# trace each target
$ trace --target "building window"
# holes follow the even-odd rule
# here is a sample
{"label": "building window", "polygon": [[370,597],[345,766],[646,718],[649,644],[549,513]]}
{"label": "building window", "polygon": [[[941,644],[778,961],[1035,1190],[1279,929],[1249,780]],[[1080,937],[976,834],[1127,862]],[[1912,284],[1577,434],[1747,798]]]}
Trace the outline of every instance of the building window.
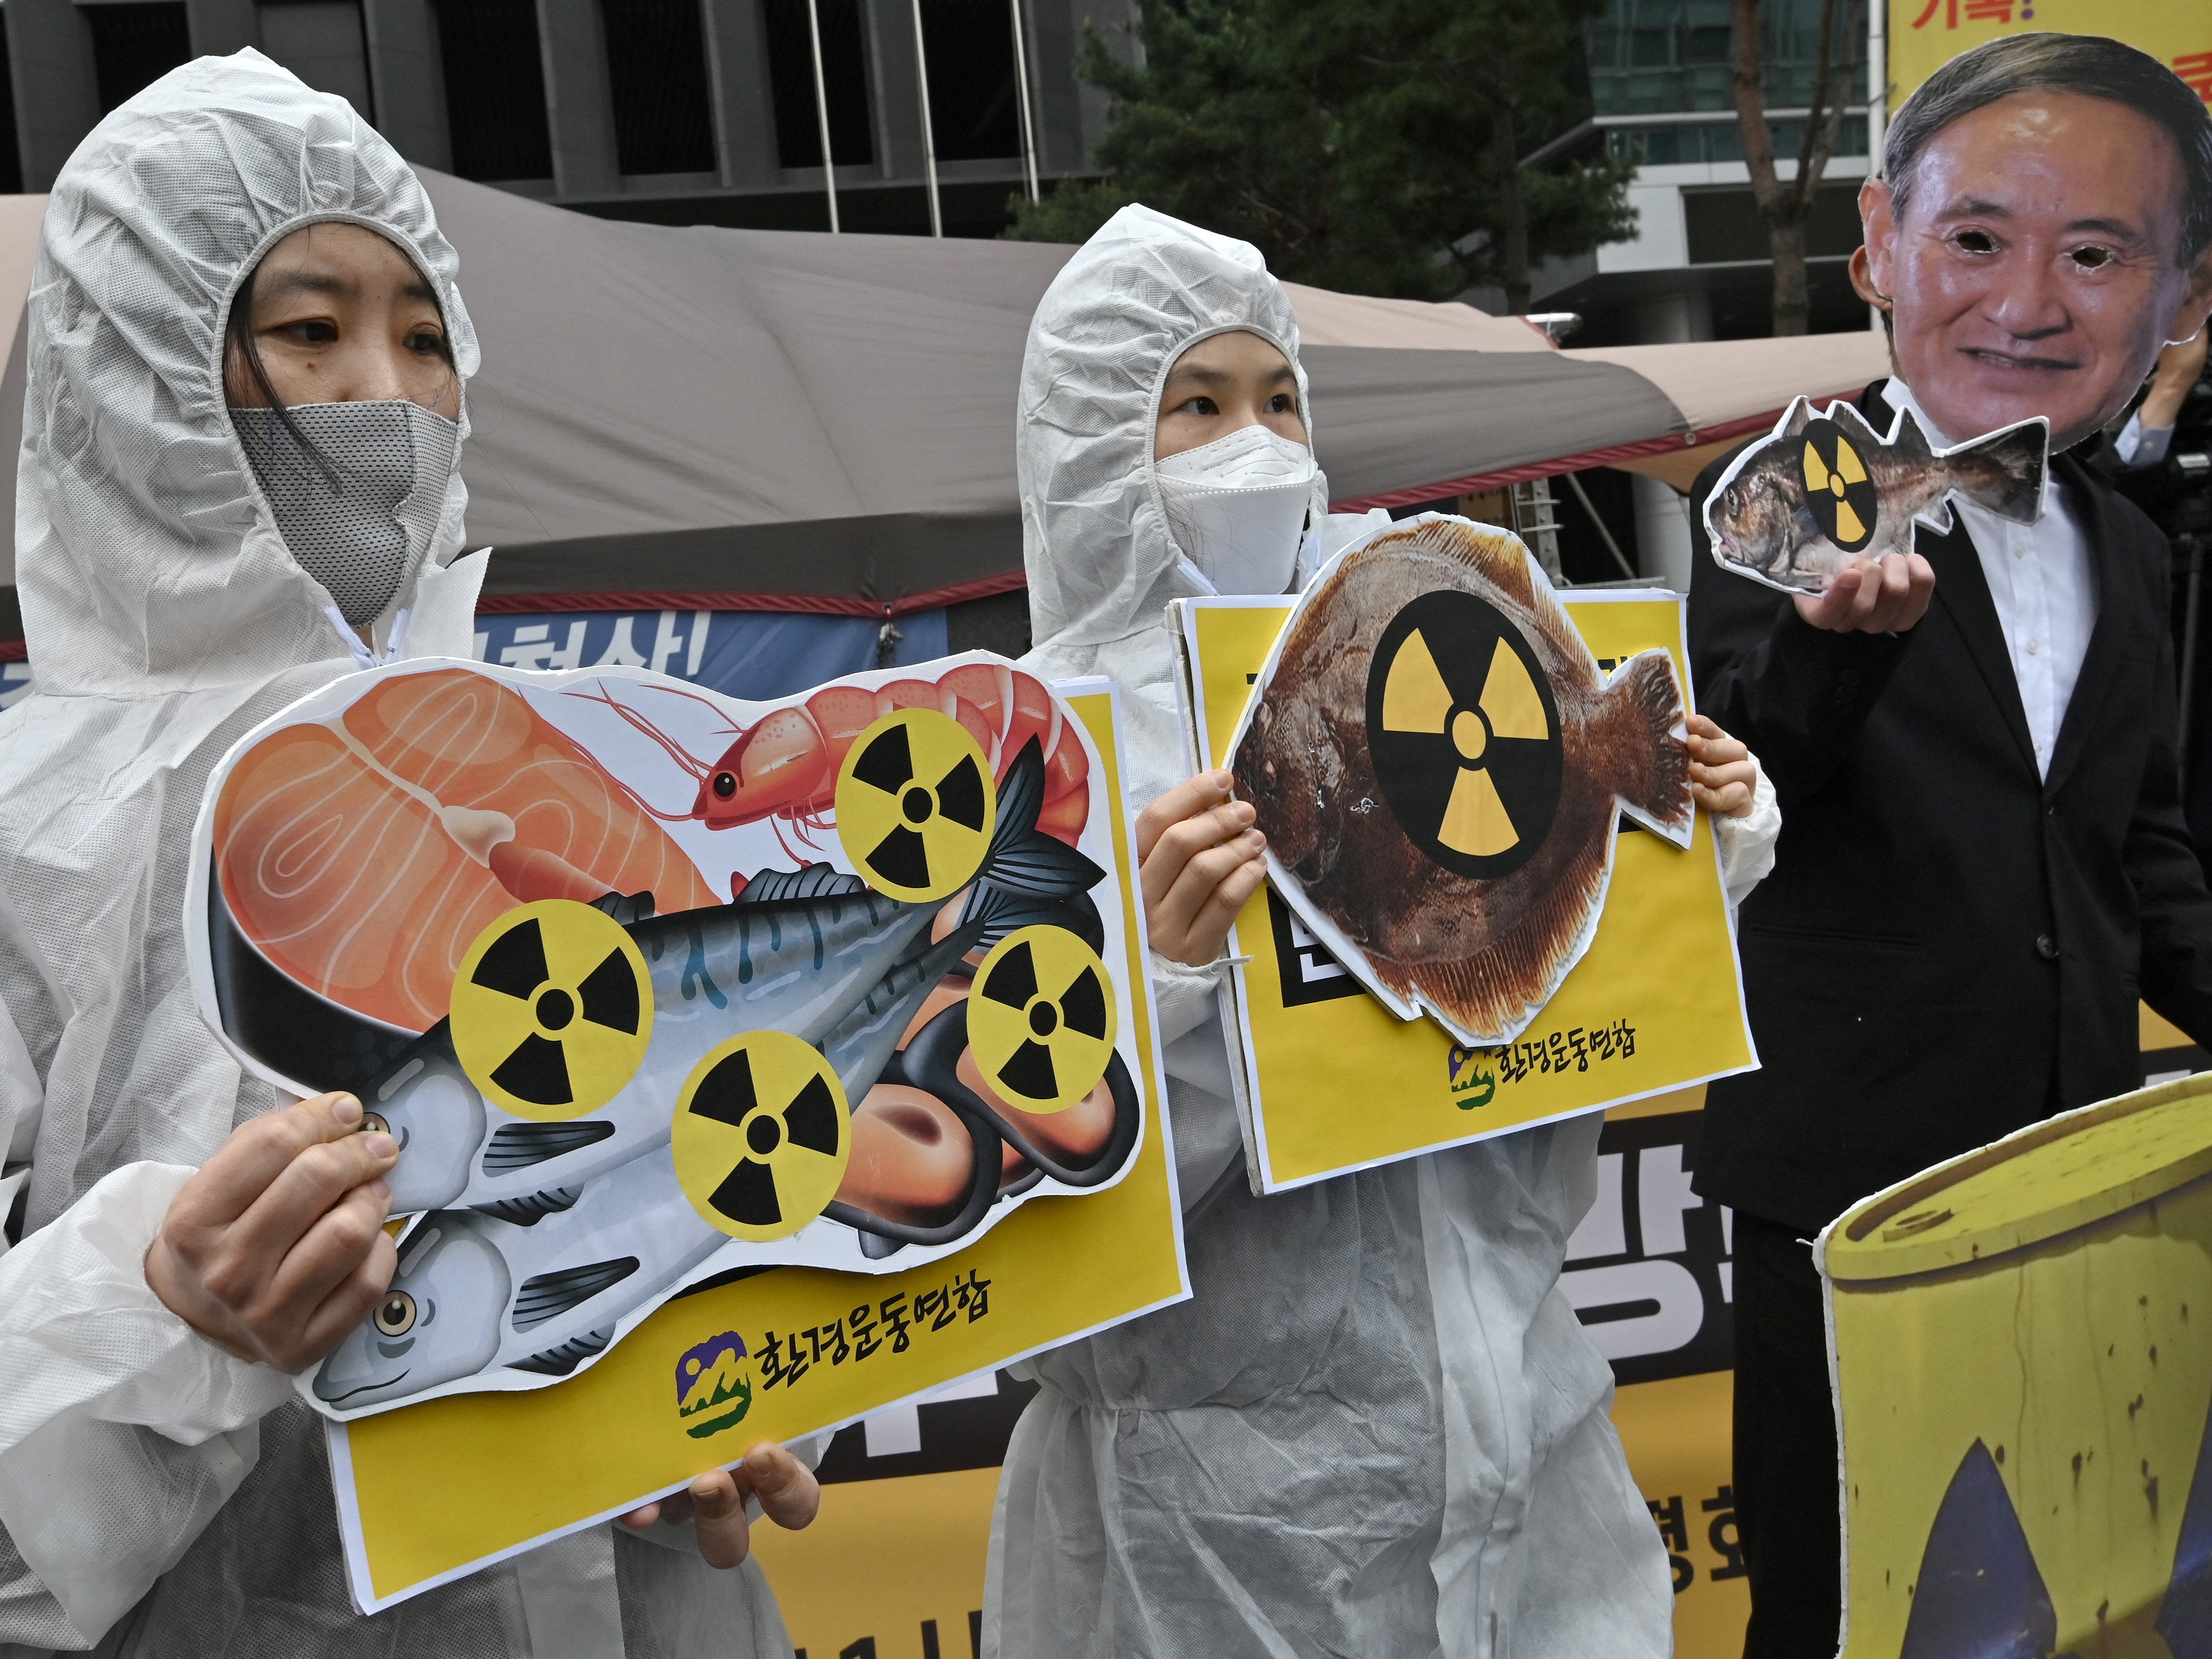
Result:
{"label": "building window", "polygon": [[537,15],[533,0],[435,0],[454,173],[477,182],[549,179],[553,174]]}
{"label": "building window", "polygon": [[[1693,264],[1764,262],[1773,257],[1769,228],[1750,191],[1744,189],[1685,190],[1682,196],[1689,262]],[[1861,245],[1862,234],[1856,181],[1824,184],[1814,196],[1803,229],[1806,253],[1814,258],[1846,256]]]}
{"label": "building window", "polygon": [[716,153],[699,0],[601,0],[620,172],[625,174],[707,173],[716,169]]}
{"label": "building window", "polygon": [[87,5],[81,9],[92,34],[97,94],[103,113],[112,109],[170,70],[191,58],[185,6],[181,0],[142,0],[138,3]]}
{"label": "building window", "polygon": [[923,0],[922,9],[933,130],[937,156],[945,161],[1018,156],[1020,147],[1010,9],[1006,0]]}
{"label": "building window", "polygon": [[[1729,64],[1732,26],[1730,0],[1611,0],[1587,28],[1586,43],[1595,110],[1600,116],[1729,109],[1732,104]],[[1809,104],[1817,55],[1820,0],[1768,0],[1760,7],[1765,102],[1769,108],[1802,108]],[[1833,63],[1863,57],[1863,13],[1844,5],[1837,9]],[[1855,102],[1864,99],[1863,76],[1849,94]]]}
{"label": "building window", "polygon": [[[822,166],[816,109],[807,0],[765,0],[765,25],[780,165],[787,169]],[[873,161],[867,65],[863,44],[859,0],[817,0],[823,76],[834,159],[837,166],[866,165]]]}
{"label": "building window", "polygon": [[[1740,128],[1734,120],[1722,122],[1618,126],[1607,129],[1611,154],[1641,166],[1741,163],[1743,160]],[[1778,157],[1792,160],[1802,153],[1806,123],[1801,119],[1769,122],[1771,143]],[[1847,156],[1864,155],[1867,147],[1867,129],[1864,116],[1848,116],[1839,124],[1834,154]]]}
{"label": "building window", "polygon": [[262,50],[312,88],[346,98],[363,120],[374,119],[359,0],[263,0],[258,9]]}

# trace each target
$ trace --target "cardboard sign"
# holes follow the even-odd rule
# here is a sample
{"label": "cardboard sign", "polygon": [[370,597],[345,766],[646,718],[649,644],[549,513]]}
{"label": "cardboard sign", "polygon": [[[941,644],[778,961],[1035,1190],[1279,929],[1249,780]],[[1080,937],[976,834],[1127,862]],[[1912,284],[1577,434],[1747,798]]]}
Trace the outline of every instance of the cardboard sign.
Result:
{"label": "cardboard sign", "polygon": [[[241,1061],[295,1091],[349,1086],[403,1143],[394,1194],[410,1210],[392,1289],[368,1322],[301,1385],[328,1418],[356,1598],[366,1612],[641,1502],[770,1438],[793,1438],[1175,1300],[1186,1292],[1128,834],[1114,756],[1114,688],[1083,681],[1060,697],[1007,665],[980,657],[843,681],[789,705],[744,706],[637,676],[528,674],[441,662],[350,676],[247,734],[210,781],[190,902],[201,1006]],[[398,1022],[438,1004],[440,975],[451,1014],[414,1031]],[[530,1482],[513,1480],[516,1444],[536,1450]]]}
{"label": "cardboard sign", "polygon": [[[1234,967],[1224,1024],[1235,1033],[1249,1173],[1256,1191],[1273,1192],[1751,1069],[1755,1064],[1711,823],[1698,814],[1686,853],[1640,830],[1620,835],[1604,908],[1587,951],[1525,1031],[1510,1042],[1489,1047],[1460,1044],[1431,1020],[1405,1021],[1373,1000],[1270,885],[1247,904],[1231,937]],[[1222,766],[1253,688],[1292,608],[1286,599],[1218,599],[1180,602],[1178,635],[1196,758]],[[1682,603],[1671,593],[1613,591],[1560,596],[1572,623],[1607,672],[1645,650],[1665,649],[1687,685]]]}

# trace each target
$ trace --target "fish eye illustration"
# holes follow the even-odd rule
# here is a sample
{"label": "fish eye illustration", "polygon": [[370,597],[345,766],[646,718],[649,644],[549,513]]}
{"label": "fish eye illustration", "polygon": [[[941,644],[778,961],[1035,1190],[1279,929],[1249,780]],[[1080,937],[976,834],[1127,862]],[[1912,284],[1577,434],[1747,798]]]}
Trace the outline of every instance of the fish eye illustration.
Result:
{"label": "fish eye illustration", "polygon": [[372,1316],[373,1322],[379,1333],[386,1337],[395,1338],[406,1334],[416,1323],[417,1310],[414,1298],[408,1292],[393,1291],[387,1293],[379,1303]]}
{"label": "fish eye illustration", "polygon": [[385,1118],[379,1114],[369,1112],[364,1114],[356,1133],[390,1133],[390,1127]]}

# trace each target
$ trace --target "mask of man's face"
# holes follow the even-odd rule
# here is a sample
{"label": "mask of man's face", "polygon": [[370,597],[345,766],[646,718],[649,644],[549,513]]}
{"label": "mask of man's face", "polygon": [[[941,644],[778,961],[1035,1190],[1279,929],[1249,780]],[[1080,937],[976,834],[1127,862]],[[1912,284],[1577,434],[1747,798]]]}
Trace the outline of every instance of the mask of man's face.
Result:
{"label": "mask of man's face", "polygon": [[2118,411],[2142,383],[2170,329],[2185,336],[2203,317],[2211,260],[2185,270],[2179,262],[2183,184],[2179,151],[2165,127],[2112,101],[2057,92],[2018,94],[1972,112],[1938,131],[1917,158],[1904,213],[1893,213],[1887,185],[1870,180],[1861,194],[1867,233],[1867,278],[1893,303],[1894,349],[1900,373],[1935,422],[1954,442],[2037,415],[2051,418],[2054,449],[2077,443]]}

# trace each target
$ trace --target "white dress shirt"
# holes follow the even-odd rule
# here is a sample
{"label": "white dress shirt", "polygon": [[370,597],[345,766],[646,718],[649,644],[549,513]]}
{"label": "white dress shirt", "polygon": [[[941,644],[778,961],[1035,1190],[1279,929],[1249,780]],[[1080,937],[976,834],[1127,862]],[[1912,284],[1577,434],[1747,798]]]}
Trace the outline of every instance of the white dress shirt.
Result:
{"label": "white dress shirt", "polygon": [[[2097,586],[2086,541],[2051,473],[2046,473],[2042,516],[2033,526],[2014,525],[1984,508],[1954,497],[1948,504],[1965,526],[1977,550],[2011,660],[2040,774],[2047,777],[2054,745],[2085,656],[2097,615]],[[1882,394],[1893,408],[1911,408],[1934,445],[1942,449],[1959,441],[1941,432],[1901,380],[1891,379]]]}

